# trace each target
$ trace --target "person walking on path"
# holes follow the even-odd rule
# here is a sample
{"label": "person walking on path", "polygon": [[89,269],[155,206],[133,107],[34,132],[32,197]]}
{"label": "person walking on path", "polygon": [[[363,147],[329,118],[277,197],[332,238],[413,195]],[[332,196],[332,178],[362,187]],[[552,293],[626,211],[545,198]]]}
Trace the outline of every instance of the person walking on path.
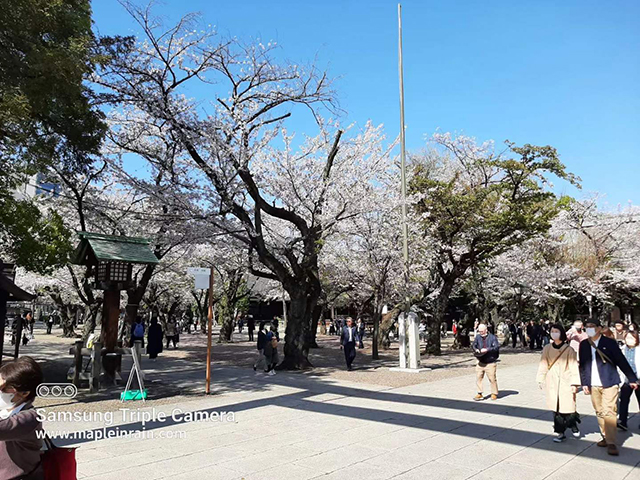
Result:
{"label": "person walking on path", "polygon": [[265,322],[260,322],[259,327],[257,338],[257,343],[258,357],[256,361],[253,366],[254,371],[257,371],[257,368],[262,365],[264,369],[265,365],[266,366],[265,362],[264,349],[267,342],[266,334],[264,330],[265,326]]}
{"label": "person walking on path", "polygon": [[169,349],[171,341],[175,350],[177,347],[176,334],[177,336],[177,327],[175,323],[172,318],[167,319],[165,335],[166,341],[166,348]]}
{"label": "person walking on path", "polygon": [[131,332],[130,347],[134,347],[136,341],[142,341],[141,347],[144,348],[144,336],[145,330],[142,316],[137,316],[136,319],[131,328]]}
{"label": "person walking on path", "polygon": [[547,406],[554,414],[554,431],[557,435],[553,441],[559,443],[566,439],[565,432],[569,428],[575,438],[579,438],[580,434],[578,426],[580,418],[576,410],[576,394],[581,385],[580,375],[576,352],[567,344],[567,336],[561,324],[552,324],[550,328],[550,335],[552,342],[543,348],[537,376],[537,381],[540,388],[545,390]]}
{"label": "person walking on path", "polygon": [[517,327],[515,322],[511,321],[510,320],[508,327],[510,334],[512,346],[515,350],[516,346],[518,337]]}
{"label": "person walking on path", "polygon": [[46,317],[47,334],[51,334],[54,323],[54,315],[53,313]]}
{"label": "person walking on path", "polygon": [[[623,352],[631,368],[637,377],[640,372],[640,348],[638,348],[640,341],[638,332],[628,331],[625,338],[625,344]],[[623,373],[621,390],[620,390],[619,413],[619,418],[617,426],[622,430],[627,431],[628,427],[627,423],[630,400],[633,395],[634,391],[630,385],[629,380]],[[640,407],[640,389],[635,389],[635,395]]]}
{"label": "person walking on path", "polygon": [[249,340],[250,341],[254,341],[255,321],[252,315],[249,315],[247,321]]}
{"label": "person walking on path", "polygon": [[157,317],[152,317],[148,331],[147,341],[147,351],[150,360],[155,360],[159,353],[163,352],[163,331],[161,326],[158,322]]}
{"label": "person walking on path", "polygon": [[606,447],[609,455],[617,456],[619,452],[616,445],[617,423],[617,404],[619,393],[620,376],[617,371],[618,367],[628,379],[630,388],[634,390],[638,388],[637,378],[625,356],[621,351],[616,341],[603,335],[601,323],[598,319],[588,319],[586,325],[589,338],[580,343],[579,355],[581,382],[585,395],[591,395],[592,403],[599,423],[602,439],[597,445],[601,447]]}
{"label": "person walking on path", "polygon": [[274,334],[270,339],[266,341],[264,349],[265,364],[265,373],[271,375],[275,375],[276,373],[274,369],[278,363],[278,352],[277,348],[278,344],[278,340]]}
{"label": "person walking on path", "polygon": [[477,394],[473,399],[479,401],[484,399],[483,392],[483,380],[486,373],[491,385],[491,400],[497,400],[499,392],[497,381],[497,362],[499,355],[499,342],[496,336],[489,333],[486,324],[478,324],[478,333],[474,339],[473,346],[474,354],[478,361],[476,368],[477,386]]}
{"label": "person walking on path", "polygon": [[358,344],[359,342],[358,348],[362,349],[364,348],[363,339],[365,335],[365,325],[364,321],[360,318],[361,319],[358,319],[357,327],[358,337]]}
{"label": "person walking on path", "polygon": [[582,320],[575,320],[572,327],[567,333],[567,339],[570,345],[575,351],[577,354],[579,351],[579,346],[582,341],[589,338],[584,328]]}
{"label": "person walking on path", "polygon": [[340,342],[341,340],[341,347],[344,351],[345,359],[348,371],[352,371],[352,364],[356,356],[356,344],[358,336],[357,329],[353,325],[353,321],[351,317],[346,318],[346,325],[342,328]]}

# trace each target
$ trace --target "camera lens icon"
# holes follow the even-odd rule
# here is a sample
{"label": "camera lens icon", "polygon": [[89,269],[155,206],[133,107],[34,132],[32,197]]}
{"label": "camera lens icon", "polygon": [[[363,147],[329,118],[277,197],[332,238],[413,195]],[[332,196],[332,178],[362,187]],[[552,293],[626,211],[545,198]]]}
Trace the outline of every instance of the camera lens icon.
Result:
{"label": "camera lens icon", "polygon": [[70,383],[54,384],[50,383],[46,383],[38,386],[36,393],[38,397],[43,398],[49,398],[70,399],[75,398],[78,392],[76,386]]}

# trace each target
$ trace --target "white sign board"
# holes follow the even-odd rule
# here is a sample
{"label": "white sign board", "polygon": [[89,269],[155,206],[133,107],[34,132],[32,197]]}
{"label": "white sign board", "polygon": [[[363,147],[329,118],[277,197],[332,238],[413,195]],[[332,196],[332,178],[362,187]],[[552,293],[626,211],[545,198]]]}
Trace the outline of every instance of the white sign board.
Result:
{"label": "white sign board", "polygon": [[195,289],[208,289],[209,287],[209,275],[195,275]]}
{"label": "white sign board", "polygon": [[208,268],[187,268],[187,273],[192,276],[194,276],[203,275],[208,277],[210,273],[210,269]]}

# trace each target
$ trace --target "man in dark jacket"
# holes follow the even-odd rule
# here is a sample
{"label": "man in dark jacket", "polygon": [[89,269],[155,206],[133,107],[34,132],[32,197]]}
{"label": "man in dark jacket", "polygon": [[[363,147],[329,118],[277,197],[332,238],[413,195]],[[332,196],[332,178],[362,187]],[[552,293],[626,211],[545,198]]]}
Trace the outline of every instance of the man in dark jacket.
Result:
{"label": "man in dark jacket", "polygon": [[638,379],[615,340],[602,335],[602,327],[598,319],[588,319],[585,327],[589,338],[581,342],[579,348],[579,366],[583,390],[586,395],[591,395],[592,403],[596,413],[602,437],[601,441],[597,445],[601,447],[606,447],[609,455],[619,455],[616,444],[617,422],[617,407],[620,379],[618,372],[618,367],[629,380],[629,385],[634,390],[638,388]]}
{"label": "man in dark jacket", "polygon": [[254,364],[253,369],[257,371],[258,366],[262,365],[265,361],[264,353],[264,349],[267,342],[266,334],[264,330],[265,326],[265,321],[259,323],[259,329],[257,338],[257,342],[258,358]]}
{"label": "man in dark jacket", "polygon": [[358,337],[358,333],[356,328],[353,324],[353,320],[350,316],[346,321],[346,326],[343,327],[341,333],[341,346],[344,350],[345,358],[347,366],[347,370],[352,370],[352,364],[356,356],[356,344]]}
{"label": "man in dark jacket", "polygon": [[473,399],[479,401],[484,399],[483,393],[483,380],[486,373],[491,385],[491,399],[496,400],[499,394],[496,374],[497,366],[497,362],[499,355],[499,343],[496,336],[489,333],[486,324],[479,324],[478,329],[478,333],[475,337],[473,345],[473,350],[478,362],[476,367],[477,385],[477,394]]}

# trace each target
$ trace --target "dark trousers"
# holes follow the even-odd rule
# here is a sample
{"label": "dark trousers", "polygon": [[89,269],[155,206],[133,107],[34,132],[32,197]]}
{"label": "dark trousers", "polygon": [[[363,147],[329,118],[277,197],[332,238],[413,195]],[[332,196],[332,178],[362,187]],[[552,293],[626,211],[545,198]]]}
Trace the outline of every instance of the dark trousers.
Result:
{"label": "dark trousers", "polygon": [[177,343],[176,336],[166,336],[166,348],[168,349],[170,345],[170,341],[174,342],[173,343],[174,349],[178,347],[176,345]]}
{"label": "dark trousers", "polygon": [[47,326],[47,334],[51,334],[52,332],[52,328],[53,324],[52,323],[48,323]]}
{"label": "dark trousers", "polygon": [[[630,401],[634,391],[627,382],[621,388],[619,398],[619,421],[622,425],[627,426],[628,414]],[[639,406],[640,404],[640,389],[635,391],[636,398],[638,401]]]}
{"label": "dark trousers", "polygon": [[249,341],[254,341],[254,330],[250,329],[249,329],[248,333],[249,337]]}
{"label": "dark trousers", "polygon": [[344,351],[346,363],[348,368],[350,369],[353,362],[356,356],[356,346],[355,342],[348,342],[344,344]]}
{"label": "dark trousers", "polygon": [[515,348],[517,343],[517,334],[515,333],[511,333],[512,341],[512,348]]}

